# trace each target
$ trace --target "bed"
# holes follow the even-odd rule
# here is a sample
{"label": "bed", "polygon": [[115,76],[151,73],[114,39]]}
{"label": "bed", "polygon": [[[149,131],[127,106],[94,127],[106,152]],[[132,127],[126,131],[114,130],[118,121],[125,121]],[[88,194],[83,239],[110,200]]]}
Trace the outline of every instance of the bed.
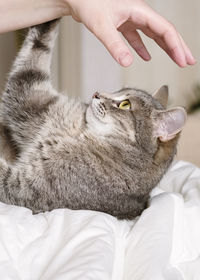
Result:
{"label": "bed", "polygon": [[200,280],[200,169],[189,163],[179,161],[173,163],[170,169],[156,188],[152,191],[149,206],[139,217],[132,221],[120,221],[107,214],[91,211],[60,209],[35,215],[27,208],[6,205],[0,202],[0,280],[108,280]]}

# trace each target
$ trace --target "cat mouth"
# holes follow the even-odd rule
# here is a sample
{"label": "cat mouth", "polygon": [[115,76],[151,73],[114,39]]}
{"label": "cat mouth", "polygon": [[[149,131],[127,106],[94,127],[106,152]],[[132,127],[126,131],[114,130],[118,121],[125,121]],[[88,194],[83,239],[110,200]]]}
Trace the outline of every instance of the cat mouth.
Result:
{"label": "cat mouth", "polygon": [[105,116],[106,112],[106,109],[104,103],[99,100],[101,99],[94,99],[92,100],[91,109],[93,114],[98,120],[102,120]]}

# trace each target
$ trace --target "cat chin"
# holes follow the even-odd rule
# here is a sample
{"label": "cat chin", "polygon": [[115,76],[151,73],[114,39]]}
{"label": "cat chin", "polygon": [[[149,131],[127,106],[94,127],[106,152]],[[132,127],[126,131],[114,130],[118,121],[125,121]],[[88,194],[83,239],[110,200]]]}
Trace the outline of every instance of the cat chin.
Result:
{"label": "cat chin", "polygon": [[89,106],[88,107],[86,113],[86,120],[87,126],[89,130],[90,131],[94,134],[96,135],[107,136],[112,134],[113,132],[113,128],[112,124],[101,121],[98,117],[94,112],[92,109],[92,104]]}

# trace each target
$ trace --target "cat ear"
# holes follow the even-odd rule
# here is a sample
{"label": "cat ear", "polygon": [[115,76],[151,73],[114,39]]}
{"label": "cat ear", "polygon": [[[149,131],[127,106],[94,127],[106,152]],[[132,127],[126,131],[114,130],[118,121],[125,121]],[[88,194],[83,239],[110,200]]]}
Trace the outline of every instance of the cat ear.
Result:
{"label": "cat ear", "polygon": [[168,99],[168,86],[165,85],[163,86],[156,91],[153,95],[154,98],[158,100],[161,105],[165,108],[167,107]]}
{"label": "cat ear", "polygon": [[163,142],[166,142],[174,138],[182,129],[185,123],[187,118],[187,114],[183,107],[177,107],[172,109],[163,111],[156,112],[154,125],[155,125],[154,135],[158,138]]}

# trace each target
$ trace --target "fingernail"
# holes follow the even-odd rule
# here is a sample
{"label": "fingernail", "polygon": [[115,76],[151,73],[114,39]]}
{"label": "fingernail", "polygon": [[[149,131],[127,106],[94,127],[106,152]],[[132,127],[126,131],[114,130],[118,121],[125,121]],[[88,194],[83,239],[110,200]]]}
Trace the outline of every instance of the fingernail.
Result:
{"label": "fingernail", "polygon": [[183,57],[184,56],[179,56],[177,59],[176,63],[181,67],[184,68],[188,65],[187,64],[186,57],[185,56]]}
{"label": "fingernail", "polygon": [[119,58],[119,63],[123,66],[125,67],[130,66],[133,60],[132,56],[128,53],[126,53],[122,54]]}
{"label": "fingernail", "polygon": [[196,63],[196,61],[192,54],[190,53],[189,52],[188,57],[187,61],[188,59],[187,63],[190,65],[192,65]]}
{"label": "fingernail", "polygon": [[151,60],[151,57],[149,53],[144,53],[143,55],[143,59],[147,61]]}

